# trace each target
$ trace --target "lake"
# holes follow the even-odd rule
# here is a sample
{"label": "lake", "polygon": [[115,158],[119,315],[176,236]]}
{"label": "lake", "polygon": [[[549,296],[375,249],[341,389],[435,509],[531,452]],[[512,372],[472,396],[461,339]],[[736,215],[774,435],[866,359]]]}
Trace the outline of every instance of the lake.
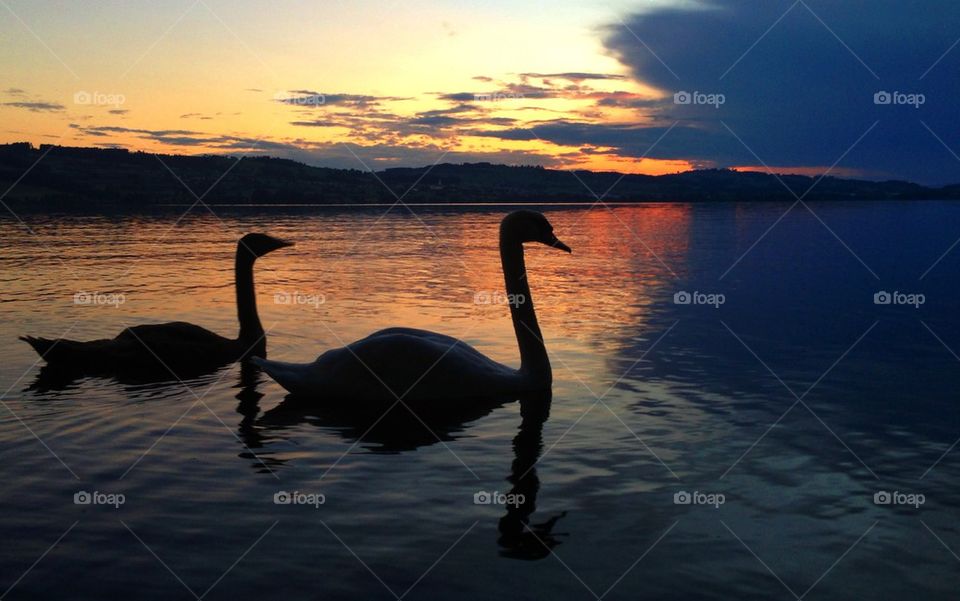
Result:
{"label": "lake", "polygon": [[254,275],[271,359],[303,362],[385,326],[413,326],[457,336],[502,363],[519,364],[496,246],[503,207],[327,208],[170,208],[150,213],[106,216],[21,214],[0,219],[2,369],[0,534],[0,591],[5,599],[543,599],[954,599],[960,583],[960,489],[960,358],[960,204],[935,202],[846,203],[541,207],[573,255],[528,243],[526,253],[532,293],[554,372],[553,398],[526,399],[438,425],[412,418],[401,406],[379,423],[359,421],[329,407],[286,408],[284,390],[264,375],[235,365],[182,383],[95,378],[52,381],[41,376],[36,354],[18,335],[89,339],[113,336],[128,325],[184,320],[234,337],[233,256],[238,237],[260,230],[297,243],[258,260]]}

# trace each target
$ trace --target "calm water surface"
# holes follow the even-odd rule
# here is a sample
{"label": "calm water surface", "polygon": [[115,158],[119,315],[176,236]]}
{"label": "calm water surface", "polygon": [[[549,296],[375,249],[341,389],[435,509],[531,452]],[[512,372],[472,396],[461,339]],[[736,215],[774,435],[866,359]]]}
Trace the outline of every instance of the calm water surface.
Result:
{"label": "calm water surface", "polygon": [[[496,239],[502,209],[428,209],[408,210],[242,209],[109,217],[27,215],[0,220],[0,313],[3,407],[0,411],[0,592],[8,599],[251,599],[534,599],[775,599],[954,598],[960,584],[959,451],[960,398],[960,247],[943,256],[960,235],[960,204],[926,203],[811,204],[811,210],[781,204],[544,209],[573,256],[530,245],[526,256],[535,302],[554,367],[553,399],[529,399],[427,428],[401,410],[375,427],[329,408],[289,409],[279,385],[235,365],[193,380],[156,383],[94,379],[52,382],[40,377],[33,350],[15,338],[24,334],[82,339],[112,336],[128,325],[184,320],[235,336],[232,257],[241,233],[262,230],[298,243],[257,262],[257,292],[271,358],[298,362],[391,324],[427,328],[462,338],[501,362],[519,362],[503,291]],[[520,507],[473,503],[479,490],[524,495]],[[78,491],[125,495],[123,506],[76,505]],[[922,306],[876,305],[878,291],[925,295]],[[325,495],[323,506],[274,504],[278,491]],[[77,292],[124,295],[118,306],[75,304]],[[923,496],[923,505],[874,503],[880,491]],[[724,296],[718,306],[674,303],[680,292]],[[719,501],[721,506],[675,503],[684,492]]]}

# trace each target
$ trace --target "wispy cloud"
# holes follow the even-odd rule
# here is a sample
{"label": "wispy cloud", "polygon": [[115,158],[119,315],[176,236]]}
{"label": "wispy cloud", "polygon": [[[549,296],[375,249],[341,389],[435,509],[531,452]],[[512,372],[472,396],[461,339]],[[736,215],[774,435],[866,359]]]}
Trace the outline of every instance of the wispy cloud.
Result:
{"label": "wispy cloud", "polygon": [[577,83],[589,80],[609,80],[624,81],[628,79],[625,75],[617,74],[593,73],[581,72],[567,72],[565,73],[523,73],[519,75],[525,79],[534,79],[553,80],[558,79],[572,81]]}
{"label": "wispy cloud", "polygon": [[3,103],[3,106],[7,106],[15,108],[24,109],[33,112],[56,112],[65,110],[64,106],[58,103],[37,101],[15,101]]}

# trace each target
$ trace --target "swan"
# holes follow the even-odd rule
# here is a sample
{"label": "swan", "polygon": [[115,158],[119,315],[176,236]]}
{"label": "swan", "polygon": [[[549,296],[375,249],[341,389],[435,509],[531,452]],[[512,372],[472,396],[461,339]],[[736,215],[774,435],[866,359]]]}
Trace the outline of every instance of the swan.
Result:
{"label": "swan", "polygon": [[272,361],[255,357],[251,360],[290,393],[315,398],[374,403],[394,401],[401,398],[425,402],[477,398],[499,398],[520,393],[550,389],[552,381],[551,368],[533,306],[525,267],[523,243],[536,242],[568,252],[573,252],[554,235],[552,225],[540,212],[522,210],[508,214],[500,225],[500,254],[513,324],[519,347],[521,362],[520,369],[514,369],[492,360],[464,342],[449,336],[417,329],[395,327],[381,330],[341,348],[332,349],[322,354],[312,363],[300,364]]}
{"label": "swan", "polygon": [[140,370],[157,371],[161,368],[173,370],[178,375],[183,373],[198,374],[211,367],[215,368],[254,355],[266,356],[265,334],[257,312],[254,287],[253,268],[256,259],[278,249],[294,245],[293,243],[259,233],[246,234],[238,243],[235,260],[235,282],[237,309],[240,327],[238,338],[230,339],[193,324],[181,322],[133,326],[125,329],[114,338],[88,341],[80,341],[21,336],[48,363],[47,367],[87,373],[110,373]]}

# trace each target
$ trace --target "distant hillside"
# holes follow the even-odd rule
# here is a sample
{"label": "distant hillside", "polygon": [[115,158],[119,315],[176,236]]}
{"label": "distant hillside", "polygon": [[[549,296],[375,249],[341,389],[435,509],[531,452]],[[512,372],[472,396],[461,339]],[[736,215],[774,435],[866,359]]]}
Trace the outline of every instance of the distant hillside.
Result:
{"label": "distant hillside", "polygon": [[[779,180],[770,174],[714,170],[703,170],[660,176],[626,175],[610,172],[569,171],[488,164],[441,164],[431,168],[395,168],[377,172],[313,167],[290,160],[266,157],[247,157],[159,155],[124,150],[46,146],[35,148],[26,143],[0,145],[0,190],[6,190],[30,169],[4,200],[10,202],[74,206],[101,205],[139,206],[172,203],[191,203],[195,200],[184,184],[210,204],[298,204],[393,203],[401,194],[405,203],[452,202],[589,202],[596,200],[589,190],[604,196],[607,201],[749,201],[794,200]],[[960,199],[960,184],[937,189],[900,181],[877,182],[826,177],[814,189],[805,200],[874,199]],[[806,176],[786,175],[779,178],[800,196],[816,181]]]}

